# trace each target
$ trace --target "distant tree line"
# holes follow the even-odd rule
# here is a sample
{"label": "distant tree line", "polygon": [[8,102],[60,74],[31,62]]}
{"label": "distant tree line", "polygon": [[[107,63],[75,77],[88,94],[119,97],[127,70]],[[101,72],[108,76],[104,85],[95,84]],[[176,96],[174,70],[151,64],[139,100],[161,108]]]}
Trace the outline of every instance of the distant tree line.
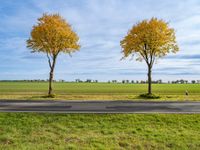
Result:
{"label": "distant tree line", "polygon": [[[171,84],[200,84],[200,80],[189,80],[191,81],[187,80],[181,79],[180,80],[170,81],[165,82],[161,80],[158,80],[152,81],[152,83],[157,84],[168,84],[166,83]],[[116,80],[110,80],[106,82],[109,83],[114,83],[131,84],[147,84],[148,82],[149,81],[139,80],[141,81],[137,80],[124,80],[120,81]],[[87,80],[75,79],[75,81],[66,81],[62,79],[58,80],[53,80],[53,82],[62,82],[60,83],[68,82],[85,83],[101,83],[98,80],[86,79]],[[36,79],[32,80],[0,80],[0,82],[49,82],[49,81],[47,78],[46,80],[40,79]]]}
{"label": "distant tree line", "polygon": [[[49,82],[49,81],[47,78],[46,80],[40,79],[35,79],[31,80],[0,80],[0,82]],[[67,82],[64,80],[53,80],[53,82]]]}
{"label": "distant tree line", "polygon": [[[200,80],[191,80],[191,81],[180,79],[181,80],[170,81],[164,82],[160,79],[161,80],[156,80],[154,81],[153,79],[152,83],[155,84],[168,84],[166,83],[171,84],[191,84],[189,83],[194,84],[200,84]],[[115,83],[130,84],[147,84],[148,82],[148,80],[144,81],[145,80],[139,80],[141,81],[137,80],[136,81],[134,80],[124,80],[120,81],[116,80],[108,80],[107,83]],[[76,79],[75,82],[78,83],[98,83],[99,81],[97,80],[87,79],[84,81],[85,80]]]}

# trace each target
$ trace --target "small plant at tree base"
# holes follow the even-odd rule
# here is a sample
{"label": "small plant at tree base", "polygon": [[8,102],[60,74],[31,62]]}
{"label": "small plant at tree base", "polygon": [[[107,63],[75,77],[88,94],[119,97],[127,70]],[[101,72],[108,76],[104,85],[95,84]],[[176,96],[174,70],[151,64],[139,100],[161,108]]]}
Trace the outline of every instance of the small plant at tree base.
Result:
{"label": "small plant at tree base", "polygon": [[154,94],[150,94],[147,93],[139,95],[139,98],[150,99],[158,99],[162,97],[159,96]]}
{"label": "small plant at tree base", "polygon": [[54,94],[52,94],[47,96],[50,98],[55,98],[57,96]]}
{"label": "small plant at tree base", "polygon": [[121,42],[122,51],[124,55],[123,59],[124,58],[135,55],[137,56],[136,60],[141,61],[145,61],[147,65],[148,69],[148,94],[150,95],[152,94],[152,90],[151,85],[152,79],[151,75],[153,66],[156,60],[157,59],[166,56],[169,52],[176,53],[179,49],[176,40],[175,33],[174,29],[169,27],[169,24],[162,20],[158,20],[157,18],[153,18],[150,20],[145,20],[136,24],[132,28]]}
{"label": "small plant at tree base", "polygon": [[47,15],[49,14],[45,14],[40,18],[38,20],[38,24],[34,26],[31,32],[31,36],[27,41],[27,47],[33,50],[32,52],[41,52],[46,54],[48,61],[50,70],[49,77],[49,87],[48,96],[50,97],[54,97],[53,92],[52,83],[54,75],[54,71],[56,63],[57,58],[60,53],[66,53],[70,55],[71,53],[76,51],[79,50],[80,46],[78,43],[79,39],[78,35],[72,30],[70,25],[58,14],[53,14]]}

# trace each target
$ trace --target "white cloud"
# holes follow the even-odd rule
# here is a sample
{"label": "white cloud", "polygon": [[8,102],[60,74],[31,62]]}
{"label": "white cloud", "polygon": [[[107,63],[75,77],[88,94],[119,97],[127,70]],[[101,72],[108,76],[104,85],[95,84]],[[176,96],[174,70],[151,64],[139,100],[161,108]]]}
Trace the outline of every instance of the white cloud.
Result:
{"label": "white cloud", "polygon": [[[177,56],[183,55],[200,54],[200,12],[199,14],[200,6],[199,0],[178,0],[174,1],[150,0],[143,0],[139,1],[135,0],[76,0],[60,0],[56,1],[50,0],[45,0],[38,2],[38,0],[33,0],[31,1],[25,1],[18,3],[2,3],[0,9],[9,9],[0,14],[0,16],[6,21],[0,22],[0,56],[1,60],[9,60],[10,62],[5,61],[1,64],[0,69],[4,66],[1,72],[9,72],[11,78],[13,73],[13,78],[18,76],[10,69],[14,66],[19,69],[22,79],[26,76],[26,71],[23,71],[23,65],[25,70],[29,67],[33,67],[29,77],[35,77],[35,74],[42,74],[43,71],[48,77],[48,66],[44,55],[40,54],[36,55],[28,53],[31,51],[26,49],[25,42],[29,35],[32,25],[36,23],[37,18],[41,16],[44,12],[54,13],[58,12],[68,21],[71,23],[74,29],[80,36],[80,42],[82,46],[79,52],[75,53],[72,58],[62,55],[59,58],[56,68],[56,78],[72,79],[82,77],[87,78],[91,77],[106,80],[114,77],[119,79],[126,78],[132,78],[131,74],[133,73],[135,79],[140,79],[146,76],[146,66],[144,62],[142,63],[139,62],[126,60],[120,61],[121,56],[122,57],[120,45],[120,41],[126,34],[133,24],[143,19],[147,19],[154,16],[169,21],[171,26],[175,28],[177,32],[177,39],[180,46],[180,52],[178,52]],[[195,66],[197,60],[185,59],[162,59],[158,61],[158,64],[155,64],[155,69],[154,77],[159,78],[168,79],[179,78],[179,75],[170,76],[169,74],[184,73],[189,69],[190,72],[200,72],[196,64]],[[5,56],[9,54],[15,56],[11,58],[8,56]],[[1,79],[8,77],[1,75]],[[164,74],[160,76],[161,69]],[[39,58],[36,61],[33,57]],[[182,69],[172,69],[177,67]],[[162,70],[164,68],[168,68],[166,70]],[[40,78],[44,78],[43,74]],[[100,73],[104,74],[101,77]],[[5,66],[8,66],[6,70]]]}

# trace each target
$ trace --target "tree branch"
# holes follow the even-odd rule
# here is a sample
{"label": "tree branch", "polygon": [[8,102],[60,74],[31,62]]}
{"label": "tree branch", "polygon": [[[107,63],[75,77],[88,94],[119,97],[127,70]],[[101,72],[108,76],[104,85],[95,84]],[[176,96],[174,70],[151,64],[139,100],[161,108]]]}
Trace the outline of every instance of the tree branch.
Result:
{"label": "tree branch", "polygon": [[142,54],[140,51],[140,54],[148,65],[148,61],[144,55],[146,54]]}
{"label": "tree branch", "polygon": [[151,56],[150,66],[152,67],[155,61],[155,57],[154,53],[155,55],[154,50],[152,50],[150,54]]}
{"label": "tree branch", "polygon": [[152,59],[151,67],[152,67],[154,63],[156,58],[155,59],[155,55]]}
{"label": "tree branch", "polygon": [[149,64],[150,66],[150,64],[147,52],[147,46],[145,42],[144,47],[144,58],[148,66]]}

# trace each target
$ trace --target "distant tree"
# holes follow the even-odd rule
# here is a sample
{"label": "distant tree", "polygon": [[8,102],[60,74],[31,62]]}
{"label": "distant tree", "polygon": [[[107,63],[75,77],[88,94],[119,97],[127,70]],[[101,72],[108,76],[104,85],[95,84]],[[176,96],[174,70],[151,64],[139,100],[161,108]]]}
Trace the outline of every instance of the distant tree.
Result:
{"label": "distant tree", "polygon": [[197,82],[194,80],[192,80],[191,83],[194,84]]}
{"label": "distant tree", "polygon": [[112,83],[117,83],[117,80],[112,80]]}
{"label": "distant tree", "polygon": [[60,79],[59,82],[66,82],[62,79]]}
{"label": "distant tree", "polygon": [[174,29],[169,27],[168,23],[162,20],[158,20],[157,18],[153,18],[150,20],[145,20],[136,24],[132,28],[121,42],[121,46],[123,50],[124,57],[122,58],[125,58],[131,55],[135,55],[137,56],[136,61],[140,61],[144,60],[146,63],[148,67],[148,94],[152,94],[152,90],[151,85],[152,80],[151,76],[152,72],[152,68],[156,59],[157,59],[166,55],[171,52],[175,53],[179,50],[178,46],[176,42],[175,32]]}
{"label": "distant tree", "polygon": [[46,53],[46,57],[47,56],[50,69],[49,80],[49,90],[48,94],[50,97],[53,96],[52,84],[54,72],[54,67],[55,69],[56,62],[58,55],[62,52],[71,55],[71,53],[76,51],[81,47],[78,43],[79,39],[78,35],[74,32],[69,24],[58,14],[44,14],[40,19],[39,17],[38,21],[37,25],[33,26],[33,29],[32,29],[30,38],[27,41],[27,47],[33,50],[31,51],[34,52],[39,52]]}
{"label": "distant tree", "polygon": [[76,83],[80,82],[80,79],[75,79],[75,82],[78,82]]}
{"label": "distant tree", "polygon": [[157,84],[162,84],[162,80],[161,79],[157,81],[159,83]]}
{"label": "distant tree", "polygon": [[182,83],[180,84],[184,84],[185,81],[182,79],[178,82]]}
{"label": "distant tree", "polygon": [[93,81],[91,79],[87,79],[86,81],[87,83],[91,83]]}

